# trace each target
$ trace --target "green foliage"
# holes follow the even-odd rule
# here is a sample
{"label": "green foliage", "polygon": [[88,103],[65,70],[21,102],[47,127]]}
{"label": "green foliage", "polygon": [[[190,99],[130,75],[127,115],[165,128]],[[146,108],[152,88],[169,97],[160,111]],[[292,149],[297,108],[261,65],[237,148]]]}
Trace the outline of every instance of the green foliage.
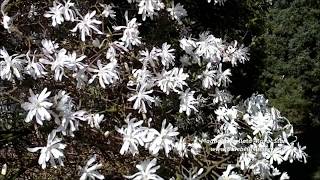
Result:
{"label": "green foliage", "polygon": [[259,79],[259,90],[265,93],[274,106],[278,107],[288,119],[297,124],[314,125],[319,123],[320,95],[320,24],[319,25],[320,14],[319,3],[310,1],[297,0],[295,1],[279,1],[270,11],[266,21],[267,29],[265,33],[260,37],[260,41],[264,43],[263,47],[265,55],[262,59],[263,69]]}

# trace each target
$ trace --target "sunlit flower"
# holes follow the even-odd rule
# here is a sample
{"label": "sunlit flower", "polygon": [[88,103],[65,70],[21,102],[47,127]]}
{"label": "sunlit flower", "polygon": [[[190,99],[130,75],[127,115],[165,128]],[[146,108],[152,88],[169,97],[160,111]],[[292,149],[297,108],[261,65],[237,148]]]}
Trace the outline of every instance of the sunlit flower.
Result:
{"label": "sunlit flower", "polygon": [[4,80],[7,80],[12,81],[13,79],[13,74],[17,79],[21,80],[23,79],[22,72],[24,68],[25,67],[23,67],[26,62],[25,58],[24,60],[25,55],[24,54],[18,55],[19,54],[14,54],[10,56],[4,47],[1,49],[0,50],[0,59],[3,59],[3,61],[0,61],[0,78]]}
{"label": "sunlit flower", "polygon": [[93,68],[89,68],[89,72],[93,72],[98,74],[94,74],[89,81],[89,84],[91,84],[95,79],[97,77],[99,78],[99,82],[102,88],[106,88],[105,84],[106,85],[108,85],[113,83],[117,80],[119,79],[118,73],[117,70],[117,62],[111,62],[106,65],[103,65],[99,59],[97,62],[97,69]]}
{"label": "sunlit flower", "polygon": [[94,164],[96,160],[96,155],[93,156],[93,157],[88,160],[85,166],[86,167],[81,168],[80,166],[81,171],[81,175],[80,180],[93,180],[97,179],[101,180],[104,179],[104,176],[97,171],[102,168],[102,164]]}
{"label": "sunlit flower", "polygon": [[109,5],[104,4],[100,4],[100,6],[104,8],[103,12],[101,14],[107,18],[109,17],[114,18],[116,17],[116,14],[114,10],[113,9],[114,5],[112,4],[107,4]]}
{"label": "sunlit flower", "polygon": [[54,130],[48,135],[47,144],[45,147],[42,147],[28,148],[28,151],[33,152],[37,152],[35,151],[41,150],[41,153],[38,162],[39,165],[41,165],[42,169],[45,169],[47,165],[45,164],[48,162],[50,162],[51,166],[57,168],[55,160],[57,160],[59,165],[64,166],[62,159],[64,158],[63,150],[65,149],[66,145],[62,143],[61,144],[62,139],[57,137],[56,136],[56,131]]}
{"label": "sunlit flower", "polygon": [[52,103],[47,101],[47,99],[50,95],[51,92],[47,92],[47,88],[45,88],[40,94],[36,94],[36,96],[31,89],[29,89],[30,95],[29,99],[28,97],[29,102],[26,102],[21,105],[24,110],[29,111],[25,120],[27,122],[31,122],[34,116],[36,117],[36,121],[38,124],[43,125],[43,121],[46,120],[50,120],[51,118],[51,116],[48,110],[53,104]]}
{"label": "sunlit flower", "polygon": [[158,150],[164,149],[165,151],[166,156],[168,156],[169,152],[173,149],[175,145],[174,143],[177,135],[179,135],[178,128],[176,127],[172,127],[174,126],[170,123],[169,123],[166,128],[166,120],[163,120],[161,130],[159,134],[159,132],[155,132],[155,137],[150,144],[149,149],[150,153],[154,155],[158,153],[160,151]]}
{"label": "sunlit flower", "polygon": [[196,91],[191,91],[190,93],[190,89],[188,89],[184,92],[181,92],[180,97],[180,107],[179,112],[181,113],[185,111],[188,117],[191,113],[191,110],[194,110],[195,112],[199,112],[198,111],[195,106],[199,103],[193,96],[195,92]]}
{"label": "sunlit flower", "polygon": [[145,113],[147,112],[146,107],[146,102],[150,107],[151,103],[153,103],[155,101],[153,97],[149,96],[153,91],[152,90],[146,91],[146,88],[147,84],[143,84],[139,89],[140,90],[136,92],[138,93],[134,95],[127,100],[130,101],[134,101],[135,99],[135,102],[133,106],[134,109],[139,109],[139,112]]}
{"label": "sunlit flower", "polygon": [[102,22],[95,19],[94,18],[96,11],[94,11],[90,13],[89,12],[81,19],[83,20],[76,20],[80,22],[70,31],[75,32],[76,32],[78,29],[81,35],[81,40],[84,41],[85,41],[85,36],[91,36],[92,34],[92,30],[98,34],[103,34],[100,30],[99,31],[95,25],[98,25],[102,23]]}
{"label": "sunlit flower", "polygon": [[136,180],[163,180],[163,178],[162,178],[156,174],[155,175],[156,171],[160,168],[159,164],[158,166],[156,165],[157,161],[157,160],[155,157],[154,159],[150,161],[150,160],[143,161],[141,164],[136,165],[136,168],[140,171],[132,175],[128,176],[123,176],[126,178]]}
{"label": "sunlit flower", "polygon": [[52,20],[52,26],[54,27],[58,24],[62,24],[60,23],[64,22],[63,12],[63,8],[64,8],[62,4],[57,2],[58,1],[53,1],[53,7],[49,7],[50,11],[46,12],[44,15],[44,17],[51,18]]}
{"label": "sunlit flower", "polygon": [[30,55],[30,51],[28,51],[26,55],[27,62],[27,66],[25,68],[25,73],[30,75],[31,76],[35,79],[40,78],[47,74],[47,71],[46,73],[45,69],[44,65],[40,62],[36,62],[35,60],[35,56],[33,55],[31,60]]}
{"label": "sunlit flower", "polygon": [[123,45],[127,48],[132,48],[130,47],[135,46],[141,44],[141,37],[139,37],[140,31],[139,33],[138,27],[142,24],[138,23],[136,18],[131,19],[129,22],[128,17],[127,11],[125,15],[126,21],[126,26],[117,26],[113,28],[118,31],[122,29],[124,29],[123,35],[121,39],[120,40],[126,44]]}

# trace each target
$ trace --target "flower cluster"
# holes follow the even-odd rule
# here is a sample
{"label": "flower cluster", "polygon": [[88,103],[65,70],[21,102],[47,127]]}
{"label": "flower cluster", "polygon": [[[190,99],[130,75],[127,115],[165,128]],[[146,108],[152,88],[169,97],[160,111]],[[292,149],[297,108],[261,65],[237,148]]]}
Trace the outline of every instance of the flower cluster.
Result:
{"label": "flower cluster", "polygon": [[[178,40],[165,39],[159,44],[149,45],[140,34],[141,21],[152,20],[160,13],[167,13],[168,17],[178,22],[177,28],[186,28],[184,18],[189,15],[182,4],[173,1],[151,0],[128,0],[132,7],[137,6],[139,16],[134,16],[126,10],[121,18],[120,8],[112,4],[101,4],[88,11],[82,16],[75,3],[69,0],[62,3],[55,1],[43,17],[51,18],[51,25],[56,28],[66,21],[72,25],[66,32],[74,35],[66,37],[64,41],[59,42],[53,37],[36,41],[20,54],[4,47],[0,51],[0,79],[11,82],[13,86],[20,86],[25,78],[31,81],[44,80],[49,83],[54,82],[52,86],[46,84],[32,87],[29,91],[28,101],[20,103],[25,112],[25,122],[52,128],[44,147],[27,148],[31,153],[41,150],[38,162],[44,170],[49,162],[52,167],[63,166],[64,153],[67,143],[62,143],[65,136],[75,137],[83,125],[99,134],[105,127],[106,119],[121,114],[121,118],[128,114],[124,123],[117,121],[116,133],[105,132],[104,137],[112,136],[116,139],[120,139],[118,146],[121,155],[131,155],[134,159],[142,150],[154,158],[142,162],[136,166],[139,172],[125,177],[133,180],[164,179],[155,173],[161,168],[154,156],[165,156],[167,161],[171,155],[177,158],[204,157],[208,156],[212,159],[225,154],[237,156],[222,167],[216,167],[220,170],[226,168],[217,179],[245,179],[243,174],[262,179],[280,178],[288,179],[287,173],[279,171],[276,166],[286,161],[300,161],[306,163],[306,147],[300,145],[293,133],[293,127],[287,119],[281,116],[276,108],[270,107],[263,95],[254,95],[238,105],[233,105],[233,99],[227,88],[231,81],[232,69],[249,60],[249,49],[237,41],[228,42],[208,32],[200,33],[197,37],[181,35]],[[106,95],[104,101],[109,102],[115,91],[120,91],[117,96],[116,108],[121,107],[121,113],[104,114],[110,110],[91,107],[84,110],[81,103],[82,97],[74,97],[73,93],[82,89]],[[96,163],[96,154],[89,159],[84,167],[80,167],[80,179],[105,179],[99,171],[104,168],[103,163]],[[203,162],[203,167],[193,167],[187,169],[181,165],[181,169],[175,173],[181,178],[197,180],[204,178],[212,169]],[[210,132],[191,132],[181,130],[180,124],[192,123],[196,129],[203,125]],[[11,19],[5,10],[1,8],[3,26],[8,31],[13,27]],[[78,31],[80,35],[79,45],[74,47],[68,46],[69,41]],[[199,133],[204,137],[212,139],[214,143],[209,144],[199,140]],[[213,0],[214,4],[223,5],[227,0]],[[223,152],[207,151],[208,147]],[[2,7],[7,7],[8,1],[4,0]],[[105,23],[106,18],[114,22]],[[62,90],[60,84],[69,89]],[[234,154],[239,149],[245,150]]]}

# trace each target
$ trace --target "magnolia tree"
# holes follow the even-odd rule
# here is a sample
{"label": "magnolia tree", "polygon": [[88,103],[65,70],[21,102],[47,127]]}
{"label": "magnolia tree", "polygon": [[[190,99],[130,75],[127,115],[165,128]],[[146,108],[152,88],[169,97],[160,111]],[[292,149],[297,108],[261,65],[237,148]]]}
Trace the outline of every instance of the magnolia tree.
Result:
{"label": "magnolia tree", "polygon": [[[16,119],[33,131],[35,139],[27,145],[25,155],[37,160],[42,172],[52,168],[62,169],[68,168],[72,171],[76,171],[79,179],[108,179],[117,173],[118,177],[137,180],[184,179],[192,180],[205,179],[289,179],[289,175],[282,169],[276,167],[285,162],[300,161],[306,163],[305,147],[299,144],[289,121],[275,108],[270,106],[267,99],[262,95],[256,94],[245,100],[235,99],[228,91],[233,69],[249,60],[248,49],[236,40],[226,41],[207,31],[199,34],[192,34],[192,30],[188,29],[188,13],[183,4],[168,0],[133,0],[98,3],[89,7],[87,2],[54,1],[49,4],[31,4],[29,14],[22,14],[11,11],[12,2],[5,0],[1,6],[3,32],[8,36],[2,36],[2,41],[11,40],[13,35],[21,43],[17,47],[3,45],[0,50],[0,78],[12,90],[6,89],[2,94],[20,103],[24,113],[22,119]],[[141,31],[146,26],[158,21],[160,17],[172,24],[179,35],[170,39],[162,39],[156,44],[148,42]],[[39,33],[26,33],[21,24],[16,23],[17,19],[28,16],[24,24],[39,22]],[[108,171],[108,161],[125,161],[128,167],[125,171],[112,172]],[[71,162],[70,155],[75,153],[88,161]],[[12,168],[9,161],[3,163],[3,175]],[[216,6],[223,6],[226,0],[207,1]],[[91,145],[86,153],[80,147],[82,143]],[[108,160],[108,154],[120,158]]]}

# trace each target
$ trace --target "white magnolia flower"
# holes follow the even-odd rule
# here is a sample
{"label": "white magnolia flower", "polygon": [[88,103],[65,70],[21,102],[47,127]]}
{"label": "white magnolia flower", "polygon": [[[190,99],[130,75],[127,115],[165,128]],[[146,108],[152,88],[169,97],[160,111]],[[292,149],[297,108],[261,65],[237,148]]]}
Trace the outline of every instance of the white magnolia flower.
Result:
{"label": "white magnolia flower", "polygon": [[137,20],[138,19],[134,18],[129,21],[128,18],[128,14],[127,12],[125,13],[126,23],[127,23],[126,26],[120,26],[112,27],[117,31],[124,29],[123,35],[120,40],[123,42],[124,42],[124,46],[127,48],[132,48],[130,47],[135,46],[141,44],[141,37],[139,37],[140,32],[139,32],[138,28],[141,24],[136,22]]}
{"label": "white magnolia flower", "polygon": [[254,131],[253,134],[262,133],[260,134],[265,135],[266,133],[270,133],[271,129],[273,126],[274,125],[273,121],[270,120],[270,116],[267,114],[263,114],[262,112],[258,112],[256,115],[252,116],[252,121],[250,123],[251,127]]}
{"label": "white magnolia flower", "polygon": [[154,46],[150,53],[148,49],[140,51],[139,53],[141,57],[139,60],[139,61],[143,63],[143,66],[146,67],[149,65],[154,68],[156,67],[157,62],[158,58],[157,54],[157,50]]}
{"label": "white magnolia flower", "polygon": [[138,7],[139,5],[139,9],[138,14],[142,14],[142,20],[145,21],[146,19],[146,17],[151,17],[149,18],[153,19],[153,15],[157,14],[156,13],[155,11],[158,11],[164,8],[164,3],[161,2],[161,0],[138,0],[140,1]]}
{"label": "white magnolia flower", "polygon": [[72,21],[72,23],[75,19],[75,12],[72,8],[71,10],[72,6],[74,9],[74,3],[71,2],[71,0],[67,0],[67,1],[64,0],[64,5],[62,10],[63,12],[64,17],[66,21]]}
{"label": "white magnolia flower", "polygon": [[221,38],[217,38],[207,32],[203,32],[205,33],[200,34],[200,38],[198,42],[196,43],[198,47],[197,48],[195,52],[198,56],[201,56],[207,59],[215,61],[219,61],[221,59],[222,53],[225,47],[223,43]]}
{"label": "white magnolia flower", "polygon": [[186,73],[183,73],[183,68],[173,68],[173,69],[168,71],[164,70],[160,76],[159,81],[158,79],[157,84],[164,93],[169,94],[170,90],[173,90],[174,92],[178,92],[181,90],[183,90],[183,86],[187,86],[187,83],[184,81],[190,76]]}
{"label": "white magnolia flower", "polygon": [[185,52],[186,50],[186,53],[190,55],[194,54],[193,51],[197,46],[196,42],[191,38],[184,38],[179,41],[180,42],[180,46]]}
{"label": "white magnolia flower", "polygon": [[30,51],[28,51],[26,55],[26,58],[28,62],[27,61],[27,66],[25,68],[25,73],[30,75],[31,76],[35,79],[40,78],[47,74],[47,71],[46,73],[44,65],[40,62],[35,62],[35,56],[33,55],[31,60],[30,55]]}
{"label": "white magnolia flower", "polygon": [[11,18],[8,16],[3,14],[2,21],[1,23],[5,29],[7,29],[10,33],[9,29],[10,31],[11,23]]}
{"label": "white magnolia flower", "polygon": [[148,95],[154,91],[152,90],[146,91],[147,85],[148,84],[144,84],[138,89],[140,90],[135,93],[138,93],[134,95],[127,100],[130,101],[134,101],[135,99],[135,102],[133,106],[134,109],[139,109],[139,114],[140,112],[145,113],[147,112],[146,107],[145,101],[150,107],[151,105],[151,103],[155,102],[155,99],[152,97]]}
{"label": "white magnolia flower", "polygon": [[154,159],[150,161],[150,160],[143,161],[141,164],[136,165],[136,168],[140,171],[132,175],[128,176],[123,176],[126,178],[136,180],[163,180],[163,178],[162,178],[156,174],[155,175],[156,171],[160,168],[160,165],[157,166],[156,163],[157,163],[157,159],[155,157]]}
{"label": "white magnolia flower", "polygon": [[188,157],[187,150],[187,146],[186,139],[182,137],[181,136],[179,141],[175,143],[175,148],[178,153],[180,157]]}
{"label": "white magnolia flower", "polygon": [[78,130],[79,128],[79,121],[85,121],[87,116],[87,112],[82,110],[81,110],[74,112],[73,110],[75,106],[72,99],[69,95],[69,94],[64,91],[60,91],[55,95],[53,99],[54,100],[55,108],[58,113],[58,114],[54,113],[55,121],[59,126],[58,129],[64,135],[69,135],[73,137],[74,137],[74,132]]}
{"label": "white magnolia flower", "polygon": [[222,68],[222,63],[220,63],[218,67],[218,71],[217,69],[215,79],[214,85],[218,87],[220,87],[222,84],[225,88],[231,81],[230,78],[228,77],[232,75],[230,69],[227,69],[223,71]]}
{"label": "white magnolia flower", "polygon": [[248,48],[244,47],[244,45],[240,45],[240,47],[237,47],[238,43],[237,41],[234,41],[233,45],[228,46],[228,47],[225,54],[224,52],[223,62],[231,62],[232,66],[236,66],[238,62],[243,64],[244,62],[249,60],[248,53]]}
{"label": "white magnolia flower", "polygon": [[82,61],[87,57],[84,55],[79,56],[81,57],[77,57],[77,55],[75,51],[74,50],[72,54],[68,53],[68,55],[66,67],[74,71],[78,71],[80,69],[84,69],[86,66]]}
{"label": "white magnolia flower", "polygon": [[196,105],[200,103],[193,97],[195,91],[191,91],[190,93],[190,89],[188,89],[184,92],[179,92],[181,93],[179,98],[180,100],[180,107],[179,112],[181,113],[185,111],[188,117],[189,116],[190,116],[192,108],[195,112],[199,112],[198,111],[195,106]]}
{"label": "white magnolia flower", "polygon": [[79,130],[79,120],[84,121],[86,120],[86,111],[81,110],[74,112],[70,110],[67,109],[69,108],[65,108],[68,110],[62,111],[60,111],[59,116],[60,117],[56,117],[56,122],[60,125],[58,128],[59,132],[60,130],[63,135],[69,135],[72,137],[74,137],[74,132],[78,130]]}
{"label": "white magnolia flower", "polygon": [[59,47],[58,43],[55,43],[55,41],[47,40],[48,39],[43,39],[41,42],[42,46],[43,46],[42,50],[45,55],[47,55],[55,53],[56,51]]}
{"label": "white magnolia flower", "polygon": [[81,168],[81,174],[80,180],[93,180],[97,179],[101,180],[104,179],[104,176],[97,171],[104,165],[100,164],[94,164],[96,161],[96,155],[93,156],[93,157],[89,159],[85,166],[86,167]]}
{"label": "white magnolia flower", "polygon": [[93,75],[89,81],[89,84],[91,84],[95,79],[97,77],[99,78],[99,82],[102,88],[106,88],[105,84],[109,85],[110,84],[114,83],[115,81],[119,79],[117,68],[117,62],[111,62],[106,65],[101,64],[101,61],[99,60],[98,59],[97,64],[98,69],[93,68],[89,68],[89,72],[93,72],[98,74]]}
{"label": "white magnolia flower", "polygon": [[278,163],[276,164],[281,164],[283,161],[283,150],[279,147],[275,147],[274,149],[273,145],[274,147],[274,143],[272,141],[271,143],[270,147],[271,145],[269,152],[266,152],[267,155],[266,158],[269,159],[271,166],[275,160]]}
{"label": "white magnolia flower", "polygon": [[127,85],[129,86],[133,86],[136,85],[140,87],[145,84],[153,84],[154,80],[154,79],[151,72],[145,67],[141,68],[143,69],[134,69],[132,70],[132,74],[134,78],[135,79],[130,80]]}
{"label": "white magnolia flower", "polygon": [[51,116],[48,110],[53,104],[47,101],[47,99],[50,95],[51,92],[47,92],[47,88],[45,88],[40,94],[36,94],[36,96],[31,89],[29,89],[30,95],[29,99],[28,97],[29,102],[26,102],[21,105],[24,110],[29,111],[25,120],[25,122],[31,122],[34,116],[36,117],[36,122],[41,125],[43,125],[43,123],[42,121],[51,119]]}
{"label": "white magnolia flower", "polygon": [[193,142],[188,144],[189,147],[191,147],[190,152],[194,155],[198,155],[201,151],[202,147],[200,142],[199,142],[197,138],[195,138]]}
{"label": "white magnolia flower", "polygon": [[228,165],[227,169],[223,173],[218,179],[219,180],[244,180],[244,178],[243,177],[239,175],[234,172],[230,172],[235,168],[231,165]]}
{"label": "white magnolia flower", "polygon": [[100,4],[100,6],[104,8],[103,12],[101,14],[107,18],[109,17],[114,18],[116,17],[116,14],[114,10],[112,8],[115,6],[112,4],[107,4],[109,5],[104,4]]}
{"label": "white magnolia flower", "polygon": [[305,145],[304,147],[301,147],[299,143],[298,143],[297,147],[294,146],[294,142],[290,142],[292,143],[287,143],[287,144],[283,146],[284,156],[284,160],[287,161],[289,160],[290,163],[292,163],[294,159],[295,160],[304,161],[302,162],[306,163],[306,159],[307,155],[304,151],[306,149]]}
{"label": "white magnolia flower", "polygon": [[75,32],[76,32],[78,29],[81,35],[81,40],[84,41],[85,41],[85,36],[91,36],[92,32],[92,30],[97,33],[100,34],[104,34],[99,30],[97,29],[96,24],[102,24],[102,22],[95,19],[94,18],[96,11],[94,11],[90,13],[89,12],[81,19],[83,20],[77,20],[80,22],[70,31]]}
{"label": "white magnolia flower", "polygon": [[174,62],[175,58],[174,54],[171,54],[176,50],[174,49],[170,49],[171,45],[166,43],[162,44],[162,49],[159,49],[157,55],[158,56],[161,58],[161,62],[164,67],[168,68],[170,64],[173,65],[174,65]]}
{"label": "white magnolia flower", "polygon": [[46,64],[50,64],[51,66],[51,71],[54,71],[54,77],[55,81],[61,81],[63,76],[64,76],[64,67],[66,67],[69,63],[69,56],[65,53],[67,53],[67,50],[65,49],[60,49],[59,51],[55,53],[55,58],[54,58],[51,56],[46,57],[49,59],[41,58],[39,61],[42,63]]}
{"label": "white magnolia flower", "polygon": [[174,6],[174,1],[171,2],[171,7],[169,8],[167,8],[167,10],[170,14],[173,20],[175,19],[176,20],[179,22],[181,22],[181,19],[187,16],[188,16],[187,12],[184,8],[183,5],[182,5],[179,3],[175,5]]}
{"label": "white magnolia flower", "polygon": [[24,54],[18,55],[19,54],[14,54],[10,56],[4,47],[1,49],[0,50],[0,59],[3,59],[3,61],[0,60],[0,78],[4,80],[8,80],[11,81],[13,80],[13,76],[14,74],[17,79],[21,80],[23,79],[22,72],[24,68],[23,66],[26,62],[26,60],[22,57],[26,56]]}
{"label": "white magnolia flower", "polygon": [[134,155],[139,152],[138,149],[138,145],[139,145],[143,146],[145,142],[144,141],[146,134],[146,128],[141,127],[143,121],[141,120],[137,122],[134,121],[138,120],[136,118],[130,119],[129,120],[130,114],[126,119],[127,125],[119,129],[120,128],[116,128],[116,131],[122,135],[123,137],[123,144],[120,150],[120,154],[122,155],[127,152],[129,152]]}
{"label": "white magnolia flower", "polygon": [[203,71],[202,75],[198,76],[201,78],[202,78],[202,86],[207,89],[212,87],[212,86],[217,83],[215,83],[216,73],[218,71],[214,70],[210,70],[210,66],[209,68],[208,65],[205,71]]}
{"label": "white magnolia flower", "polygon": [[38,162],[39,165],[41,165],[42,169],[45,169],[47,165],[46,164],[48,161],[53,167],[57,168],[55,159],[56,160],[58,161],[59,165],[64,166],[62,159],[64,158],[63,150],[65,149],[66,145],[62,143],[61,144],[62,139],[57,137],[56,136],[56,132],[54,129],[48,136],[47,143],[48,144],[44,147],[26,148],[31,152],[37,152],[35,151],[41,150],[41,153]]}
{"label": "white magnolia flower", "polygon": [[160,134],[157,130],[155,133],[155,137],[152,141],[148,147],[151,154],[155,155],[156,154],[160,151],[158,150],[164,149],[165,151],[166,156],[168,156],[169,152],[174,148],[175,144],[174,145],[176,137],[179,134],[178,129],[177,127],[173,127],[173,126],[170,122],[166,128],[166,120],[163,120],[161,129]]}
{"label": "white magnolia flower", "polygon": [[63,13],[64,8],[62,4],[57,2],[58,1],[53,1],[53,7],[49,7],[50,11],[47,11],[44,15],[44,17],[49,18],[53,19],[52,20],[52,26],[54,27],[58,24],[62,24],[60,23],[64,22],[63,14],[64,12]]}
{"label": "white magnolia flower", "polygon": [[103,115],[95,114],[91,114],[87,119],[88,123],[92,129],[94,126],[95,128],[100,129],[100,124],[103,120],[104,122],[104,115],[102,114]]}

